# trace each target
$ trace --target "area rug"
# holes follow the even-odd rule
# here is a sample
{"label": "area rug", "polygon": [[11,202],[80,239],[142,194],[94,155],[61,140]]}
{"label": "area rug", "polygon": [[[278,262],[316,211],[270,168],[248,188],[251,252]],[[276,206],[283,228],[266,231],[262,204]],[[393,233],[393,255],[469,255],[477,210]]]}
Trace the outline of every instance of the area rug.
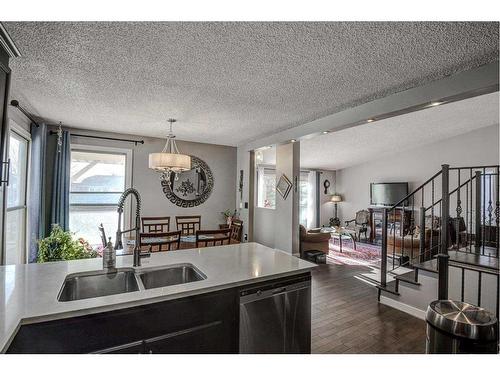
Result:
{"label": "area rug", "polygon": [[381,250],[380,246],[364,243],[356,242],[356,250],[354,250],[351,241],[343,241],[342,252],[341,254],[338,241],[330,240],[329,249],[329,253],[327,257],[329,261],[334,264],[345,265],[362,265],[380,267],[380,260]]}

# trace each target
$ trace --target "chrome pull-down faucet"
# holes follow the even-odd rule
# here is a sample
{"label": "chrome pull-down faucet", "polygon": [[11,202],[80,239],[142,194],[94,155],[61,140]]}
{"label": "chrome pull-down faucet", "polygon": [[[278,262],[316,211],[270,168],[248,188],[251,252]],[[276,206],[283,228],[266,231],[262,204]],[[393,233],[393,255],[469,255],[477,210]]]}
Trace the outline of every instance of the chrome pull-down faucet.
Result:
{"label": "chrome pull-down faucet", "polygon": [[[141,258],[150,256],[150,253],[141,253],[139,245],[140,239],[140,224],[141,198],[139,192],[134,188],[129,188],[124,191],[119,200],[117,212],[118,212],[118,223],[116,235],[115,246],[114,245],[115,250],[123,249],[122,234],[128,232],[135,231],[135,242],[133,254],[133,266],[136,267],[141,266]],[[135,223],[135,227],[127,230],[121,230],[121,219],[123,212],[125,201],[130,194],[134,195],[136,199]]]}

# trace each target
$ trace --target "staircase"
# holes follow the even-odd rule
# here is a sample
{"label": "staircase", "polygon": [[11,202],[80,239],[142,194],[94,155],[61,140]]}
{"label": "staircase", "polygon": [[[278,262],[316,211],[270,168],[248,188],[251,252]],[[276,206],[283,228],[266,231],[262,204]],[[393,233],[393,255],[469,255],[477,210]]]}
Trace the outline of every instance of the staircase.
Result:
{"label": "staircase", "polygon": [[442,164],[442,169],[394,206],[384,209],[382,221],[382,239],[380,279],[377,284],[379,301],[383,298],[387,301],[401,304],[422,312],[428,303],[436,299],[452,299],[467,302],[488,309],[500,317],[500,273],[499,256],[500,232],[499,165],[467,167],[452,167]]}

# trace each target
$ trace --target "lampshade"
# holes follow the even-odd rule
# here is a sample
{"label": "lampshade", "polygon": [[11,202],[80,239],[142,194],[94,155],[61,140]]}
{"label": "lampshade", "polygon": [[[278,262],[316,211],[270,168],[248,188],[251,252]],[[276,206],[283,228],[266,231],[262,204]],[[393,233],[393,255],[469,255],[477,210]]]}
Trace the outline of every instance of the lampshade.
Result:
{"label": "lampshade", "polygon": [[189,155],[174,153],[161,152],[159,153],[153,153],[149,154],[149,168],[160,172],[169,170],[173,172],[179,172],[186,171],[191,169],[191,158]]}
{"label": "lampshade", "polygon": [[336,194],[334,194],[333,196],[332,194],[330,201],[335,203],[342,202],[342,197],[340,195]]}
{"label": "lampshade", "polygon": [[170,179],[171,172],[176,173],[189,170],[191,169],[191,157],[185,154],[181,154],[178,149],[176,144],[175,137],[172,130],[172,124],[177,120],[170,118],[168,121],[170,128],[166,143],[162,151],[158,153],[149,153],[149,168],[161,173],[161,179]]}

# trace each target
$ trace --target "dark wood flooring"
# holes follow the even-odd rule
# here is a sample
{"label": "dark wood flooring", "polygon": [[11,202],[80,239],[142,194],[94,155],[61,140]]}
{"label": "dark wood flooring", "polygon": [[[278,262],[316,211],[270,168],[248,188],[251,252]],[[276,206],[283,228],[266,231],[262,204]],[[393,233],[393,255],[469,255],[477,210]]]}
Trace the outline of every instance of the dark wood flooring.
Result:
{"label": "dark wood flooring", "polygon": [[312,273],[312,353],[330,353],[334,354],[349,353],[391,353],[396,354],[425,353],[425,322],[393,308],[378,303],[376,288],[354,277],[359,274],[370,270],[366,267],[360,266],[325,264],[316,268]]}

